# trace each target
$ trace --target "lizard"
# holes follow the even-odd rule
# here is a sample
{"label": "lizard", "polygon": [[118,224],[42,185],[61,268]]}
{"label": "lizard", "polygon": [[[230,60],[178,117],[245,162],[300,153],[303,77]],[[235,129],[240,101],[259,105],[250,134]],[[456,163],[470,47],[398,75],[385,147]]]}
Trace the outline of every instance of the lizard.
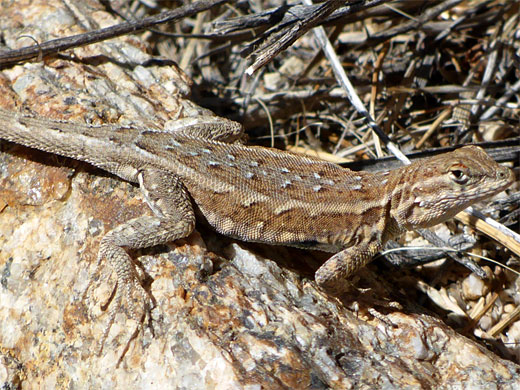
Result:
{"label": "lizard", "polygon": [[179,119],[163,129],[132,126],[82,124],[43,118],[27,112],[21,112],[0,108],[0,138],[29,147],[87,162],[132,183],[137,183],[153,215],[139,217],[122,223],[106,233],[100,241],[97,261],[107,260],[116,275],[115,295],[109,311],[110,317],[104,337],[124,299],[128,305],[130,317],[140,324],[143,311],[138,309],[132,298],[137,292],[146,308],[150,303],[150,298],[141,283],[132,260],[126,250],[154,246],[189,236],[195,227],[196,218],[202,219],[219,233],[241,240],[319,250],[334,253],[315,273],[315,282],[327,291],[333,293],[341,291],[348,278],[368,263],[387,241],[409,230],[432,226],[447,220],[474,203],[499,193],[512,184],[514,177],[511,169],[498,164],[479,146],[465,146],[450,152],[421,160],[394,170],[376,173],[356,172],[311,156],[306,156],[272,148],[245,145],[239,141],[245,131],[239,123],[215,116],[205,116]]}

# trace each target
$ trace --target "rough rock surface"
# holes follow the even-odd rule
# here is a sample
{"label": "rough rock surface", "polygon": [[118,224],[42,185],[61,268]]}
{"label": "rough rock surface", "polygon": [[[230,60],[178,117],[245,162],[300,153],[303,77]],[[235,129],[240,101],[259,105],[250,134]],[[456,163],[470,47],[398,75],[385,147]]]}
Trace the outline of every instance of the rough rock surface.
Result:
{"label": "rough rock surface", "polygon": [[[370,270],[362,272],[370,291],[352,293],[339,300],[319,291],[312,279],[312,269],[299,264],[317,263],[313,255],[301,251],[245,244],[226,239],[202,227],[188,239],[135,253],[135,260],[142,265],[149,290],[157,302],[149,326],[129,343],[137,325],[120,313],[99,356],[96,351],[108,316],[102,305],[109,299],[115,280],[107,266],[96,272],[97,245],[104,233],[121,222],[147,211],[138,189],[86,164],[2,142],[0,146],[0,385],[4,388],[109,389],[113,388],[230,389],[462,388],[513,388],[519,384],[520,367],[500,358],[407,301],[406,296]],[[11,67],[0,71],[0,103],[4,108],[23,104],[42,115],[75,121],[156,124],[179,117],[197,114],[198,108],[186,98],[190,81],[172,65],[143,65],[150,57],[137,37],[126,37],[78,49],[59,58]],[[75,2],[76,13],[59,2],[22,0],[1,7],[0,22],[5,43],[12,49],[31,43],[19,37],[27,34],[41,41],[82,32],[77,17],[92,28],[118,23],[94,2]]]}

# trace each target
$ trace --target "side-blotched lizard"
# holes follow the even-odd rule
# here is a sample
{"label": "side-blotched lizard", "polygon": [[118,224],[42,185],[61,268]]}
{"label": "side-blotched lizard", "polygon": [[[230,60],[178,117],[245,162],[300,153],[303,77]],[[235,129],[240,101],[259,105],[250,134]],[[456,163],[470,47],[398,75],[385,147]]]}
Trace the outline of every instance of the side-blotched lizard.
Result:
{"label": "side-blotched lizard", "polygon": [[335,252],[317,271],[315,276],[317,284],[331,291],[340,290],[347,278],[370,261],[388,240],[408,230],[435,225],[448,219],[472,204],[506,189],[513,181],[512,171],[497,164],[480,147],[470,146],[423,160],[395,170],[379,173],[355,172],[315,158],[264,147],[246,146],[235,141],[241,137],[243,130],[240,124],[221,118],[207,116],[177,120],[170,128],[164,130],[110,125],[97,126],[49,120],[0,108],[0,138],[34,148],[88,162],[139,186],[154,215],[140,217],[123,223],[106,234],[101,240],[98,259],[106,258],[117,275],[117,289],[111,311],[111,321],[123,298],[127,301],[132,318],[141,319],[131,298],[136,290],[147,304],[148,297],[140,282],[132,261],[125,249],[153,246],[188,236],[194,228],[196,212],[218,232],[241,240]]}

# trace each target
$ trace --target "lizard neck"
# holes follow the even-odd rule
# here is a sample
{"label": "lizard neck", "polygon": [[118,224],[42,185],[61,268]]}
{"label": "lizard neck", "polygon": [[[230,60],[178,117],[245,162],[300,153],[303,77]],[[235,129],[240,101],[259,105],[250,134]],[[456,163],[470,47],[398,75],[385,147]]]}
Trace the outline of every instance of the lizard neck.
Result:
{"label": "lizard neck", "polygon": [[402,211],[411,206],[408,198],[410,195],[410,186],[407,181],[408,174],[406,171],[407,166],[397,170],[385,171],[371,174],[370,181],[380,186],[380,204],[385,210],[386,217],[381,216],[385,221],[385,226],[381,238],[383,243],[400,235],[405,231],[410,229],[405,217],[406,213]]}
{"label": "lizard neck", "polygon": [[[399,235],[408,230],[432,226],[445,220],[450,218],[458,212],[459,208],[454,205],[450,208],[441,212],[437,209],[437,205],[441,200],[441,184],[434,169],[416,163],[391,171],[388,176],[388,192],[390,195],[390,218],[392,227],[390,228],[393,237]],[[425,207],[425,203],[435,205],[432,207]]]}

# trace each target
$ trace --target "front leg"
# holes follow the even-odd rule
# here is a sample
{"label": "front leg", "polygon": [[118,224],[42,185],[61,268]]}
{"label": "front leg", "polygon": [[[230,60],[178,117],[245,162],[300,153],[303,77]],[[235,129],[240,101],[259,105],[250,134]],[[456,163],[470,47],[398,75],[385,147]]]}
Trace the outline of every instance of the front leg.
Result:
{"label": "front leg", "polygon": [[368,264],[376,253],[380,250],[382,246],[376,242],[371,242],[355,246],[342,250],[331,257],[315,272],[315,279],[318,285],[333,295],[339,295],[347,289],[347,279],[354,274],[361,268]]}
{"label": "front leg", "polygon": [[[166,243],[187,236],[193,231],[195,223],[195,217],[189,194],[180,179],[170,173],[154,168],[148,168],[139,173],[138,180],[146,201],[155,216],[145,216],[133,219],[118,226],[107,233],[101,241],[98,256],[98,264],[101,259],[105,258],[116,273],[117,281],[114,300],[109,311],[109,319],[100,344],[101,349],[116,315],[121,308],[121,302],[123,298],[126,300],[131,318],[137,321],[140,329],[144,315],[150,308],[149,302],[150,298],[139,280],[133,261],[124,248],[133,249],[142,248]],[[137,309],[133,299],[136,292],[139,296],[139,300],[144,304]]]}

